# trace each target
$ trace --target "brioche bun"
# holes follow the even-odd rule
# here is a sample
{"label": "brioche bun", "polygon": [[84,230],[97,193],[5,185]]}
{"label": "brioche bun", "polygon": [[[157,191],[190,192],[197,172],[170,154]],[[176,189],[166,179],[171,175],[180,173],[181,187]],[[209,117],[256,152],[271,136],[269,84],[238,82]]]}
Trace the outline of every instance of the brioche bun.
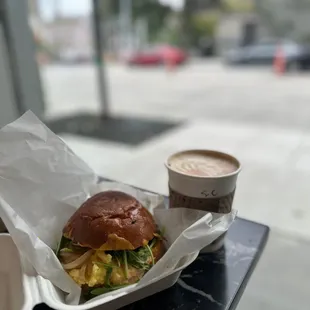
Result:
{"label": "brioche bun", "polygon": [[67,223],[63,230],[63,235],[74,243],[82,247],[86,247],[94,249],[99,249],[108,251],[113,250],[133,250],[145,245],[154,238],[154,233],[156,233],[156,225],[153,217],[146,208],[144,208],[140,202],[133,197],[125,193],[117,191],[106,191],[97,194],[85,201],[82,205],[72,216]]}

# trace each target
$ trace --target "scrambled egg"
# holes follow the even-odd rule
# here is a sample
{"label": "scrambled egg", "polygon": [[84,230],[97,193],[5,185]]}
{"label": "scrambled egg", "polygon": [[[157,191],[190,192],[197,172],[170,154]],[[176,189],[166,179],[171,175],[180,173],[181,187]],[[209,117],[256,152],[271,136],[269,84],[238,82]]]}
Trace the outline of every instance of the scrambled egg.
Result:
{"label": "scrambled egg", "polygon": [[[79,268],[73,269],[68,272],[69,274],[76,283],[81,286],[86,284],[90,287],[93,287],[97,285],[101,285],[105,283],[107,270],[100,262],[107,264],[110,264],[112,261],[112,257],[110,254],[106,254],[104,251],[98,250],[91,257],[88,261]],[[126,279],[123,268],[118,266],[114,266],[109,280],[112,285],[119,285],[127,283],[133,283],[140,279],[143,274],[141,271],[131,266],[128,266],[128,278]]]}
{"label": "scrambled egg", "polygon": [[142,277],[143,273],[143,272],[131,266],[128,266],[128,278],[126,279],[123,268],[121,267],[114,267],[110,278],[110,282],[114,285],[121,285],[125,283],[133,283],[137,281]]}
{"label": "scrambled egg", "polygon": [[92,268],[91,273],[88,277],[81,274],[81,270],[83,266],[79,269],[72,269],[69,273],[69,274],[77,284],[81,285],[80,286],[84,284],[88,284],[88,286],[92,287],[99,284],[103,284],[105,282],[106,270],[105,268],[100,267],[96,264],[92,264]]}
{"label": "scrambled egg", "polygon": [[102,266],[100,264],[96,264],[96,262],[102,262],[108,264],[112,262],[112,256],[103,252],[105,251],[96,251],[96,253],[92,255],[90,259],[84,264],[79,268],[73,269],[68,272],[69,274],[77,284],[81,286],[85,284],[91,287],[96,286],[94,285],[104,284],[106,275],[106,269]]}

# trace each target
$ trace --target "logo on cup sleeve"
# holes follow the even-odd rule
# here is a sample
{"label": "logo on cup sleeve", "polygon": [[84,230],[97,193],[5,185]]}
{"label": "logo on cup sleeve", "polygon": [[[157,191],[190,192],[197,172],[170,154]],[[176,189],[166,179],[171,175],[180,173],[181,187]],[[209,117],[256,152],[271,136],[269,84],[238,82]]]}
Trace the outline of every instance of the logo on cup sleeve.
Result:
{"label": "logo on cup sleeve", "polygon": [[231,212],[232,206],[235,190],[228,194],[224,196],[218,197],[218,193],[214,190],[205,190],[201,192],[202,198],[192,197],[186,196],[177,192],[170,187],[169,190],[170,194],[169,201],[169,208],[186,208],[195,209],[217,213],[227,213]]}
{"label": "logo on cup sleeve", "polygon": [[212,191],[205,190],[201,192],[201,196],[202,195],[206,198],[217,197],[217,193],[216,190],[210,190]]}

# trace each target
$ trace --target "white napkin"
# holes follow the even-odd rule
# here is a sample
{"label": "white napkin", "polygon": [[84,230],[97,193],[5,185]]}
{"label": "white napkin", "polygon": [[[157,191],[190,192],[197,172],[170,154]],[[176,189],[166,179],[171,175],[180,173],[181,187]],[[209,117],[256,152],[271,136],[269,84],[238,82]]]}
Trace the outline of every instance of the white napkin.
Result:
{"label": "white napkin", "polygon": [[32,265],[38,274],[49,280],[56,286],[68,294],[65,301],[69,304],[77,304],[80,296],[80,289],[64,270],[53,251],[57,247],[57,243],[60,239],[64,225],[77,208],[91,195],[99,191],[110,189],[117,189],[127,192],[135,197],[147,208],[152,212],[159,227],[164,227],[168,250],[161,260],[150,270],[134,289],[139,289],[139,287],[174,269],[183,256],[198,251],[213,241],[228,228],[234,217],[234,213],[224,216],[212,221],[212,216],[206,212],[184,209],[165,209],[163,205],[163,198],[159,195],[145,193],[128,186],[116,183],[104,183],[97,185],[97,178],[94,172],[56,135],[52,132],[31,112],[27,112],[19,119],[1,129],[0,134],[0,216],[5,224],[20,252]]}

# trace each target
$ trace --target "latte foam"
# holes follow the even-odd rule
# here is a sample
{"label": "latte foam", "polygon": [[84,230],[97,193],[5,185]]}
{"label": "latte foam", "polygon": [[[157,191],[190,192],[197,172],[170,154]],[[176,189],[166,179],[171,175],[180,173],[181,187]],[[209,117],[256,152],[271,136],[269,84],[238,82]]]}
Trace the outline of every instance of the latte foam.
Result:
{"label": "latte foam", "polygon": [[178,172],[189,175],[193,176],[204,177],[216,177],[226,175],[236,171],[238,167],[237,163],[232,160],[228,157],[221,156],[217,153],[208,152],[200,151],[188,151],[186,152],[179,153],[172,157],[171,157],[168,164],[170,168]]}

